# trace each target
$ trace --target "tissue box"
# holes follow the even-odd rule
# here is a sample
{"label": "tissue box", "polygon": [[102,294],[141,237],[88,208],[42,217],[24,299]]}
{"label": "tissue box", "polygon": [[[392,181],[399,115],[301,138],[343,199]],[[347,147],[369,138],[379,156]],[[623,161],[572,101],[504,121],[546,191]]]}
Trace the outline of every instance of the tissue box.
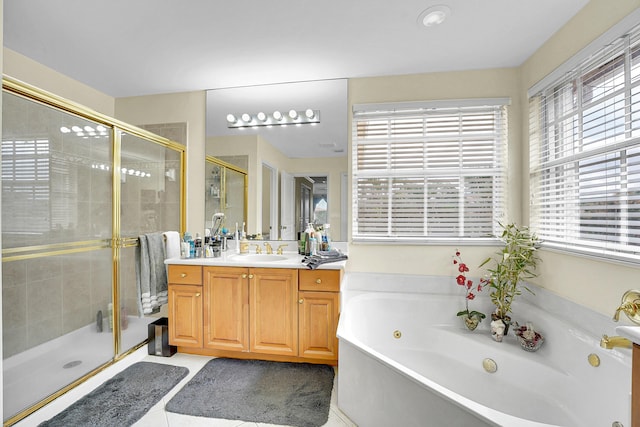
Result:
{"label": "tissue box", "polygon": [[165,357],[170,357],[178,351],[176,346],[169,345],[168,322],[168,318],[162,317],[148,325],[148,354]]}

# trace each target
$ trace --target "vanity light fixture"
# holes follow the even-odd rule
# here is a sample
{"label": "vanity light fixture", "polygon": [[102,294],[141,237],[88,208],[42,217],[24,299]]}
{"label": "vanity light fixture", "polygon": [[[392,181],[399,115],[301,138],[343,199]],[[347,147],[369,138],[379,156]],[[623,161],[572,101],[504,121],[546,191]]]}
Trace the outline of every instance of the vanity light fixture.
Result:
{"label": "vanity light fixture", "polygon": [[278,126],[310,124],[314,125],[320,123],[320,111],[311,109],[301,110],[290,109],[286,115],[279,110],[275,110],[271,115],[267,114],[261,111],[255,114],[243,113],[231,113],[227,114],[227,124],[228,128],[239,128],[265,126],[270,127],[276,125]]}
{"label": "vanity light fixture", "polygon": [[444,5],[437,5],[428,8],[421,13],[418,18],[417,22],[419,26],[430,27],[438,25],[443,23],[447,17],[451,14],[451,9]]}

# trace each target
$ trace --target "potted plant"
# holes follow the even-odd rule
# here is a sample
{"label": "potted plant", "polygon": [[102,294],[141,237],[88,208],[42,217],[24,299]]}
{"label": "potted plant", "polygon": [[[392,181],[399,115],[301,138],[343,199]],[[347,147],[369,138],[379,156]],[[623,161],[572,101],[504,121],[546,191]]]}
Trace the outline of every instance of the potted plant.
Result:
{"label": "potted plant", "polygon": [[[537,253],[539,246],[539,238],[526,227],[519,227],[514,224],[500,225],[503,230],[500,238],[504,244],[503,248],[493,257],[488,258],[479,266],[482,267],[493,261],[492,267],[487,268],[488,275],[480,281],[491,288],[490,297],[496,308],[492,316],[493,322],[500,321],[504,324],[504,335],[506,335],[511,321],[510,315],[511,311],[511,306],[516,296],[521,295],[520,280],[536,277],[535,269],[539,260]],[[521,287],[533,294],[526,286]]]}
{"label": "potted plant", "polygon": [[466,274],[469,270],[469,269],[462,259],[460,251],[457,249],[453,258],[453,264],[457,267],[458,275],[456,278],[456,283],[465,288],[465,310],[457,312],[457,316],[462,318],[467,328],[472,331],[476,329],[478,325],[486,316],[485,314],[474,310],[469,311],[469,301],[475,299],[476,293],[482,291],[482,284],[478,284],[477,286],[473,286],[473,280],[467,279]]}

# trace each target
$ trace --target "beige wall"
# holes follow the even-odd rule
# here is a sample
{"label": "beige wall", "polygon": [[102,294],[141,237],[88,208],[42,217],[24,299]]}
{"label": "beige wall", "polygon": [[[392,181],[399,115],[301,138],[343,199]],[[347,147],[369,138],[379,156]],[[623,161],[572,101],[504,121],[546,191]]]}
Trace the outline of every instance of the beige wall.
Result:
{"label": "beige wall", "polygon": [[163,123],[187,123],[186,178],[186,229],[194,235],[198,233],[204,236],[204,203],[205,185],[204,181],[205,167],[205,91],[122,98],[117,98],[115,108],[115,118],[134,125],[145,125]]}
{"label": "beige wall", "polygon": [[[511,98],[511,104],[508,108],[508,122],[509,142],[508,147],[509,169],[517,171],[522,170],[521,157],[520,123],[521,111],[519,70],[515,69],[484,70],[356,79],[349,80],[349,110],[353,104],[429,100],[487,98]],[[452,275],[451,258],[455,247],[450,245],[403,245],[393,246],[370,244],[349,244],[349,257],[348,270],[359,271],[446,275]],[[510,172],[508,186],[508,208],[511,221],[520,222],[521,207],[521,179],[519,174]],[[463,254],[465,262],[472,266],[480,264],[494,249],[484,247],[463,247]],[[471,276],[479,271],[471,270]],[[351,198],[348,205],[352,205]]]}
{"label": "beige wall", "polygon": [[[539,276],[534,282],[556,293],[583,305],[608,315],[612,315],[619,304],[622,295],[626,290],[637,288],[637,279],[640,273],[638,268],[550,251],[542,250],[541,255],[542,262],[539,268]],[[569,22],[562,28],[521,66],[522,118],[522,138],[524,142],[523,155],[524,165],[528,164],[528,122],[526,93],[528,89],[627,15],[640,6],[640,0],[592,0]],[[528,209],[529,183],[527,174],[523,172],[523,207],[524,219],[528,221]]]}
{"label": "beige wall", "polygon": [[56,95],[94,110],[110,117],[114,117],[115,99],[99,91],[59,73],[9,49],[4,48],[3,74],[14,78]]}

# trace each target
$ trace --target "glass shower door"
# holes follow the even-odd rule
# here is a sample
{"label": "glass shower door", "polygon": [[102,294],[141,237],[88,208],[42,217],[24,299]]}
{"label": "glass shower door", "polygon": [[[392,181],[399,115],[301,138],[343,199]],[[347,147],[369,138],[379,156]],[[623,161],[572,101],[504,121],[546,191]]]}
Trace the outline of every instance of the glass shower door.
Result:
{"label": "glass shower door", "polygon": [[180,231],[181,215],[181,152],[172,148],[138,136],[122,132],[120,154],[120,192],[121,198],[120,221],[120,236],[123,243],[119,249],[119,283],[121,335],[119,353],[124,352],[147,338],[147,325],[160,317],[166,317],[166,304],[158,313],[142,316],[136,277],[136,253],[139,235],[169,231]]}
{"label": "glass shower door", "polygon": [[112,186],[111,165],[113,161],[111,130],[103,124],[6,92],[3,96],[2,175],[2,229],[3,377],[3,399],[5,419],[36,403],[111,360],[113,356],[113,338],[109,321],[109,305],[112,299]]}

